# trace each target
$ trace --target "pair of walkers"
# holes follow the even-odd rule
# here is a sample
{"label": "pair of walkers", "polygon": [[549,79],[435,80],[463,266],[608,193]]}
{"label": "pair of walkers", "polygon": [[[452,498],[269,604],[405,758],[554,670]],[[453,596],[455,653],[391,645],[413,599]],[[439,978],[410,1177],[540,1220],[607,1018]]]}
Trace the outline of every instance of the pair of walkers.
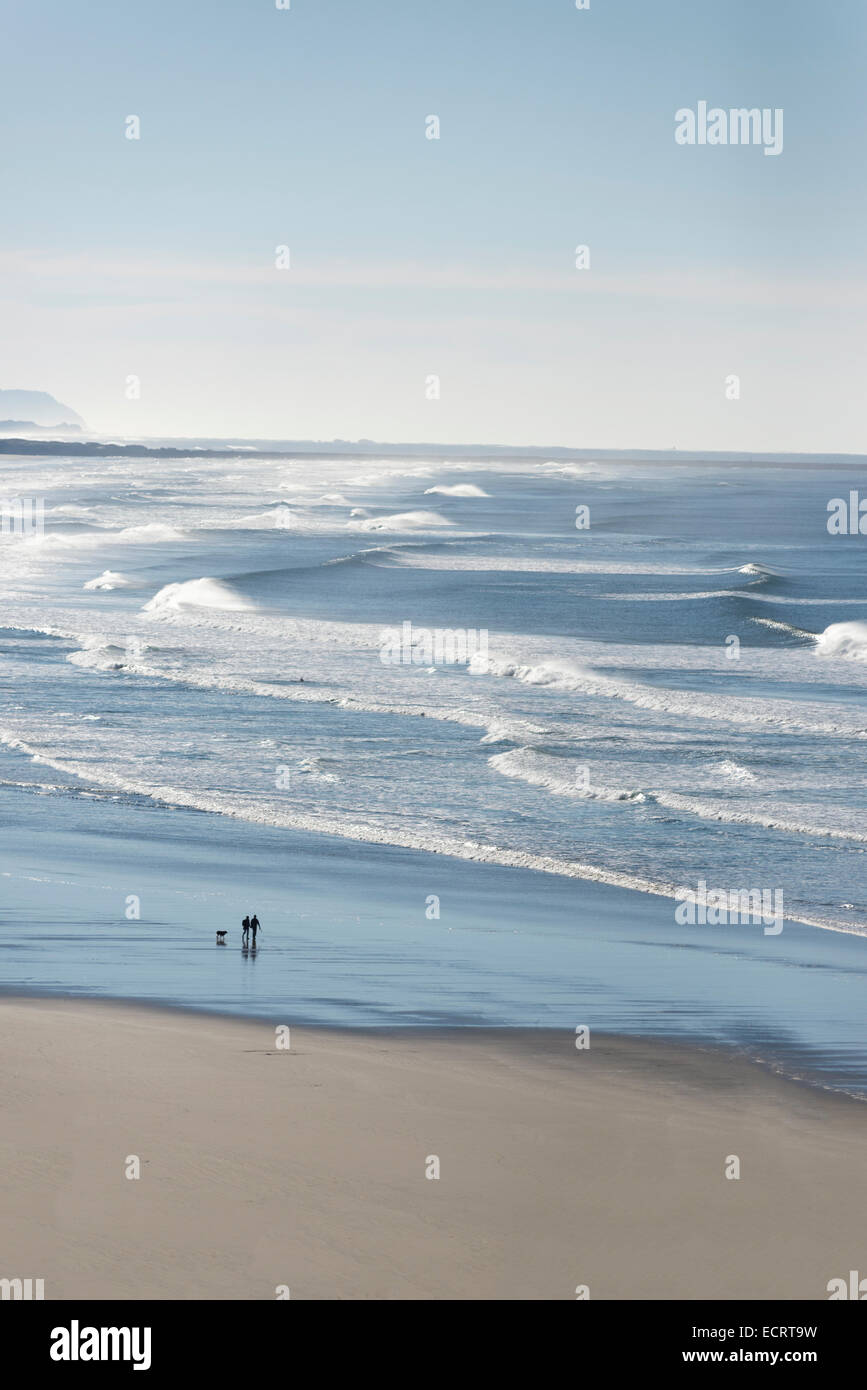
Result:
{"label": "pair of walkers", "polygon": [[254,914],[252,918],[248,916],[243,919],[242,924],[242,943],[246,945],[252,932],[252,943],[255,947],[257,932],[261,929],[261,925],[257,916]]}

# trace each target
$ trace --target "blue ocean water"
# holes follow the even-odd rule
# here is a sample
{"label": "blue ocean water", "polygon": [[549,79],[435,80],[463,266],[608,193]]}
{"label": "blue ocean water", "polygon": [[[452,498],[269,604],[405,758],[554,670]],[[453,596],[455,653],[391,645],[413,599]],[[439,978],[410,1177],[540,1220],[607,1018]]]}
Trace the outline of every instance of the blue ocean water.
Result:
{"label": "blue ocean water", "polygon": [[[6,900],[0,934],[3,987],[110,994],[332,1023],[433,1022],[579,1025],[722,1041],[851,1089],[867,1088],[862,982],[867,925],[866,606],[861,537],[828,533],[828,502],[857,488],[857,472],[838,465],[568,463],[542,460],[234,459],[2,459],[0,497],[36,497],[45,504],[45,534],[0,537],[0,879]],[[786,927],[774,935],[759,923],[679,924],[674,894],[699,886],[781,893]],[[423,636],[448,630],[480,645],[471,663],[443,664]],[[237,921],[255,907],[266,926],[257,958],[240,955]],[[415,632],[417,661],[382,662],[384,631]],[[214,947],[213,928],[229,929],[229,949]]]}

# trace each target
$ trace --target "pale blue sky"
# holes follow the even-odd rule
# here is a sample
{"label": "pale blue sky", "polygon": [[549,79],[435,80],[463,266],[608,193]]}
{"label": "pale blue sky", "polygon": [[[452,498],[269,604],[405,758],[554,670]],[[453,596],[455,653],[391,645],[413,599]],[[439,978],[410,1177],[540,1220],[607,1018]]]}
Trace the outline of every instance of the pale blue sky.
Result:
{"label": "pale blue sky", "polygon": [[[861,0],[727,0],[595,0],[582,12],[569,0],[295,0],[286,12],[267,0],[90,0],[85,7],[50,1],[27,7],[3,5],[1,289],[6,303],[0,385],[48,389],[80,411],[95,429],[133,434],[195,434],[571,445],[867,451],[862,411],[867,306],[864,63],[867,13]],[[784,152],[776,159],[755,148],[682,148],[674,142],[674,111],[704,99],[712,105],[784,108]],[[575,244],[591,246],[591,270],[574,270]],[[274,246],[290,245],[292,269],[274,269]],[[141,117],[141,141],[124,139],[126,115]],[[441,140],[425,140],[425,116],[441,118]],[[725,399],[725,377],[740,375],[740,400]],[[425,399],[425,378],[440,375],[441,399]],[[141,377],[141,400],[124,398],[128,375]]]}

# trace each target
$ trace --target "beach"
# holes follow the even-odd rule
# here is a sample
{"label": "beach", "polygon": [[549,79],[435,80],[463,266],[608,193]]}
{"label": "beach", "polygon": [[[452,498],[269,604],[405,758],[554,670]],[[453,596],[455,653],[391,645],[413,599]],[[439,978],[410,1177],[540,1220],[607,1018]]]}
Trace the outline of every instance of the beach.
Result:
{"label": "beach", "polygon": [[[833,468],[516,461],[196,457],[3,460],[5,491],[44,498],[44,531],[0,546],[0,1025],[3,1278],[42,1279],[50,1299],[558,1299],[826,1299],[829,1281],[861,1268],[867,1046],[863,1025],[867,918],[863,607],[857,558],[825,531],[825,498],[849,481]],[[257,951],[243,949],[240,921],[255,912],[262,925]],[[772,535],[768,527],[783,482],[795,503]],[[482,636],[485,648],[464,662],[443,656]],[[592,506],[593,531],[575,531],[576,505]],[[739,912],[740,901],[775,904],[775,916]]]}
{"label": "beach", "polygon": [[463,3],[153,3],[134,7],[17,6],[8,29],[7,213],[0,239],[4,318],[0,392],[0,1305],[16,1301],[15,1356],[220,1377],[286,1361],[287,1317],[253,1302],[593,1302],[578,1326],[579,1365],[665,1375],[673,1364],[814,1363],[828,1375],[860,1352],[852,1313],[825,1303],[867,1300],[867,459],[862,395],[867,287],[858,168],[867,8],[850,0],[831,6]]}
{"label": "beach", "polygon": [[[277,1035],[278,1024],[107,1002],[4,998],[0,1003],[0,1040],[3,1048],[0,1225],[4,1232],[4,1277],[44,1278],[46,1299],[575,1299],[584,1287],[592,1299],[824,1299],[828,1281],[860,1266],[866,1239],[862,1189],[867,1133],[863,1103],[785,1080],[718,1049],[591,1035],[589,1048],[576,1048],[574,1032],[494,1029],[366,1031],[295,1028]],[[733,1156],[740,1160],[740,1177],[725,1177]]]}

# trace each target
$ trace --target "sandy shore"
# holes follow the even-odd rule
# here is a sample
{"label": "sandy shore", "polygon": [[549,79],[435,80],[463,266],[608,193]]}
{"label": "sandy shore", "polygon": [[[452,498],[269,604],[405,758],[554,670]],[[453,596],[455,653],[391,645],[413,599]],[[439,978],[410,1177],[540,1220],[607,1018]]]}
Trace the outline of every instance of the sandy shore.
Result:
{"label": "sandy shore", "polygon": [[[863,1266],[867,1246],[863,1178],[867,1141],[867,1106],[789,1083],[715,1052],[596,1037],[589,1051],[577,1051],[569,1033],[344,1033],[292,1028],[290,1049],[278,1048],[270,1025],[105,1003],[4,999],[0,1001],[1,1277],[44,1278],[46,1298],[274,1299],[277,1285],[290,1286],[292,1298],[573,1299],[577,1285],[589,1285],[591,1298],[827,1298],[827,1280]],[[729,1154],[740,1157],[740,1179],[724,1177]],[[141,1178],[126,1178],[127,1159],[140,1158]],[[433,1155],[439,1158],[440,1179],[425,1177]]]}

